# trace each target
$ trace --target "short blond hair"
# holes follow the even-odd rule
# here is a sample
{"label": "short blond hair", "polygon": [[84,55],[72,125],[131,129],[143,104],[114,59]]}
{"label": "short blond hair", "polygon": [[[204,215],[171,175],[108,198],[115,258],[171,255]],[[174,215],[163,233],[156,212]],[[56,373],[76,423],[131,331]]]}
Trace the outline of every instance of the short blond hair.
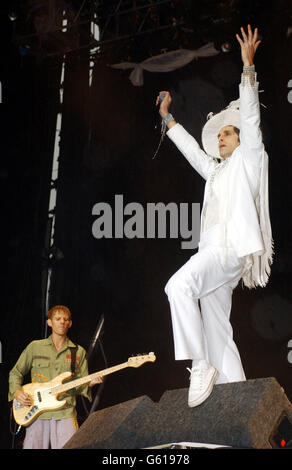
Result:
{"label": "short blond hair", "polygon": [[71,312],[68,307],[61,305],[57,305],[53,307],[48,311],[47,318],[50,319],[52,318],[56,311],[60,310],[68,314],[70,319],[71,319]]}

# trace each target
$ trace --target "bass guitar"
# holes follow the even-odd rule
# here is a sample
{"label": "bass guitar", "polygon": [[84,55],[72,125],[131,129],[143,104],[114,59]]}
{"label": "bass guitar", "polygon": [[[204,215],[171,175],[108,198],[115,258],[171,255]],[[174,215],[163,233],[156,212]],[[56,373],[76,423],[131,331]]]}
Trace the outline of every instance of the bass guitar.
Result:
{"label": "bass guitar", "polygon": [[41,414],[48,411],[54,411],[63,408],[66,404],[66,399],[57,399],[62,395],[71,389],[86,384],[99,375],[104,376],[111,374],[125,368],[130,367],[136,368],[148,362],[154,362],[156,359],[155,354],[152,352],[147,355],[139,355],[134,357],[130,357],[126,362],[86,376],[66,383],[62,383],[72,377],[71,372],[64,372],[49,382],[43,383],[30,383],[23,386],[22,391],[30,396],[31,406],[24,406],[14,398],[13,402],[13,413],[16,423],[22,426],[28,426]]}

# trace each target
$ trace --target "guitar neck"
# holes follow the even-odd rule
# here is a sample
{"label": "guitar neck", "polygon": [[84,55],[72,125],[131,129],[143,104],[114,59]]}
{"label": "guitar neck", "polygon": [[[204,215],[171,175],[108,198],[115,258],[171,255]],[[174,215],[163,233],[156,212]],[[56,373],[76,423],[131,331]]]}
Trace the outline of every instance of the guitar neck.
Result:
{"label": "guitar neck", "polygon": [[126,362],[119,365],[108,368],[91,374],[85,377],[80,378],[69,382],[65,384],[62,384],[52,388],[51,392],[55,395],[66,392],[67,391],[71,389],[88,383],[93,379],[99,375],[105,376],[118,371],[119,370],[129,367],[128,362]]}

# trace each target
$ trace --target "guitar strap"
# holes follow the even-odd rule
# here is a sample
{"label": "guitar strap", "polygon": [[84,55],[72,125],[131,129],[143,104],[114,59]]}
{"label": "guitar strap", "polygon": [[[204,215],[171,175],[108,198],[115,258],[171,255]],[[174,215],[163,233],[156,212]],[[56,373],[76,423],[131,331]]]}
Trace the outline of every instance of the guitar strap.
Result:
{"label": "guitar strap", "polygon": [[71,355],[71,372],[73,376],[75,375],[76,363],[76,355],[78,346],[76,344],[74,347],[70,347]]}

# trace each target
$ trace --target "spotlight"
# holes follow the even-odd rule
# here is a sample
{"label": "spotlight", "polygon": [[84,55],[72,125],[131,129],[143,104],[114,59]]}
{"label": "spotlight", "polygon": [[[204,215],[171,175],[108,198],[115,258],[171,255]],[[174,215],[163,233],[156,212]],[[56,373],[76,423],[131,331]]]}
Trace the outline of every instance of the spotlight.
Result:
{"label": "spotlight", "polygon": [[229,52],[230,52],[231,48],[231,44],[230,42],[226,42],[222,44],[221,47],[222,52],[226,53]]}
{"label": "spotlight", "polygon": [[18,48],[18,50],[21,56],[24,56],[28,54],[29,50],[30,47],[26,45],[20,45]]}
{"label": "spotlight", "polygon": [[49,249],[48,256],[49,260],[54,263],[55,262],[62,260],[64,258],[64,254],[62,252],[58,247],[54,246],[53,246]]}
{"label": "spotlight", "polygon": [[8,15],[9,19],[13,22],[18,18],[18,16],[16,12],[14,11],[10,11]]}

